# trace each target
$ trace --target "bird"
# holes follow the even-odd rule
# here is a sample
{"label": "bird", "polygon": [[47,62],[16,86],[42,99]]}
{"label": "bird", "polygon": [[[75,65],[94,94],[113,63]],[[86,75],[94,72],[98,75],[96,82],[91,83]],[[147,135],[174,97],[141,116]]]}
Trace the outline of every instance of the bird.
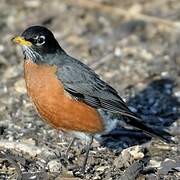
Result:
{"label": "bird", "polygon": [[110,85],[104,81],[88,66],[83,63],[79,60],[68,55],[59,44],[52,32],[44,26],[37,25],[28,27],[20,36],[16,36],[12,38],[13,42],[21,46],[24,57],[24,75],[27,91],[28,94],[36,108],[41,118],[47,122],[53,127],[58,130],[60,130],[73,136],[73,138],[66,151],[67,154],[76,137],[77,138],[84,139],[89,143],[87,145],[85,159],[82,166],[82,172],[85,172],[87,162],[90,148],[95,137],[109,132],[119,124],[118,120],[108,119],[102,117],[100,111],[102,111],[119,114],[124,117],[125,121],[130,125],[145,132],[147,135],[159,138],[167,143],[173,142],[168,138],[163,135],[171,135],[167,132],[162,130],[160,131],[156,131],[151,127],[147,126],[137,114],[131,111],[115,89]]}

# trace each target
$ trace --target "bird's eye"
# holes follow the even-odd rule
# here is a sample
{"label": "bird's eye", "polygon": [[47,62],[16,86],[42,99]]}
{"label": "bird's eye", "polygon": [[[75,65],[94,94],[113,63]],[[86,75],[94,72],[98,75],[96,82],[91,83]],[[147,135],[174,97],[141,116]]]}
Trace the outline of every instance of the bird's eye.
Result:
{"label": "bird's eye", "polygon": [[39,46],[43,45],[45,42],[45,36],[39,36],[37,37],[36,38],[36,45]]}

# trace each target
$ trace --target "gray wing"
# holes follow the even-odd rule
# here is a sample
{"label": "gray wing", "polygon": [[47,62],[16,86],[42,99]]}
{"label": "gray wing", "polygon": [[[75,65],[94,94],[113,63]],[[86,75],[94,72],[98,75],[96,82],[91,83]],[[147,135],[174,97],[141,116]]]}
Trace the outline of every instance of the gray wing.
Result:
{"label": "gray wing", "polygon": [[65,90],[69,92],[73,97],[93,107],[98,108],[109,111],[114,112],[125,114],[129,114],[131,116],[135,115],[131,112],[130,112],[128,108],[124,102],[118,94],[116,90],[100,79],[98,75],[93,72],[89,67],[85,65],[80,62],[73,61],[70,63],[65,63],[63,66],[59,67],[57,75],[59,80],[63,83]]}

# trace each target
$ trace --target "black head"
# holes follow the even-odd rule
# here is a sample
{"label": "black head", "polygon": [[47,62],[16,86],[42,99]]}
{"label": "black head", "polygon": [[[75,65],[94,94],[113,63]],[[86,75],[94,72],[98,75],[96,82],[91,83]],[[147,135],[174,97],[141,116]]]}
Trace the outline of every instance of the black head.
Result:
{"label": "black head", "polygon": [[13,41],[21,45],[23,50],[24,56],[25,54],[25,59],[30,58],[35,61],[42,60],[44,56],[50,55],[54,55],[54,54],[59,52],[63,53],[64,52],[58,43],[53,34],[50,30],[45,27],[41,26],[31,26],[24,31],[21,36],[16,36],[18,37],[13,38]]}

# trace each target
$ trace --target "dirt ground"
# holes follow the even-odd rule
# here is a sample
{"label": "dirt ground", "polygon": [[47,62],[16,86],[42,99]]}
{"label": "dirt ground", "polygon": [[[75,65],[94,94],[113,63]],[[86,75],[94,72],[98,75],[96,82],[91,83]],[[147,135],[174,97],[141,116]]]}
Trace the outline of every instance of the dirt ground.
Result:
{"label": "dirt ground", "polygon": [[[51,1],[47,0],[0,0],[0,126],[0,179],[4,180],[9,179],[44,179],[65,179],[91,179],[96,180],[100,179],[111,180],[125,179],[152,180],[160,179],[173,180],[180,179],[180,71],[180,0],[118,0],[75,0],[55,0]],[[38,116],[27,96],[23,76],[23,57],[20,48],[12,44],[11,39],[14,35],[18,35],[29,26],[39,24],[46,26],[52,30],[63,48],[70,54],[92,67],[101,77],[112,85],[121,95],[132,110],[140,115],[147,124],[158,130],[165,128],[174,135],[175,144],[167,144],[157,139],[152,139],[140,132],[133,129],[122,121],[122,127],[108,136],[102,138],[100,142],[94,142],[90,154],[86,174],[82,177],[78,172],[84,158],[85,146],[86,142],[76,141],[69,154],[68,159],[64,159],[63,155],[71,139],[44,123]],[[110,118],[117,118],[114,114]]]}

